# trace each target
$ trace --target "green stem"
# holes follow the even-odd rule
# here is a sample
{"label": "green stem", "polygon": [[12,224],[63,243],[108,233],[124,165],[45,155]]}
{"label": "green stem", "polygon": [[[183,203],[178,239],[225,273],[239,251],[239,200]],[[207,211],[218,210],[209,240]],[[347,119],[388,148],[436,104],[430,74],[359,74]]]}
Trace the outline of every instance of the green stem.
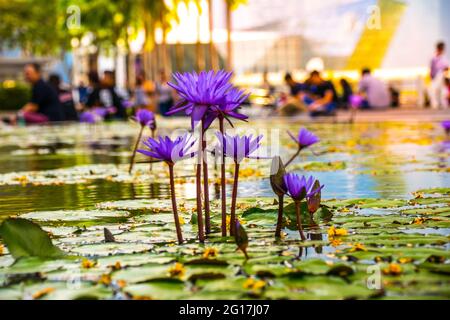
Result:
{"label": "green stem", "polygon": [[130,161],[129,172],[130,175],[133,169],[135,158],[137,150],[138,147],[142,136],[143,132],[145,126],[141,126],[136,143],[135,144],[132,155],[132,156]]}
{"label": "green stem", "polygon": [[[222,225],[221,223],[222,236],[226,236],[227,234],[226,223],[226,175],[225,170],[226,172],[224,150],[222,150],[222,156],[221,154],[222,159],[221,166],[221,200],[222,212],[221,210],[222,216]],[[220,131],[223,137],[224,131],[224,121],[223,116],[219,118]]]}
{"label": "green stem", "polygon": [[298,230],[300,234],[301,240],[304,241],[306,240],[306,238],[303,232],[302,222],[301,217],[301,202],[299,201],[295,201],[296,213],[297,222]]}
{"label": "green stem", "polygon": [[301,151],[301,149],[300,147],[297,151],[290,159],[285,165],[286,168],[300,153]]}
{"label": "green stem", "polygon": [[236,213],[235,215],[236,208],[237,192],[238,186],[239,170],[240,164],[236,162],[235,163],[235,168],[233,185],[232,196],[231,210],[230,219],[230,235],[233,236],[235,235],[236,221]]}
{"label": "green stem", "polygon": [[[155,136],[155,129],[152,129],[151,132],[151,136],[154,140]],[[154,163],[150,162],[150,172],[152,172],[153,164]]]}
{"label": "green stem", "polygon": [[200,140],[198,146],[198,156],[196,168],[196,181],[197,211],[198,235],[200,243],[203,243],[205,239],[203,222],[202,203],[202,191],[201,182],[202,160],[203,156],[202,155],[202,151],[203,131],[204,130],[200,129]]}
{"label": "green stem", "polygon": [[183,238],[177,208],[176,197],[175,192],[174,173],[173,168],[173,164],[169,164],[170,185],[171,190],[171,194],[172,206],[175,224],[176,229],[177,237],[179,244],[183,244]]}
{"label": "green stem", "polygon": [[284,199],[284,195],[279,195],[278,198],[278,216],[275,235],[276,238],[280,238],[281,236],[281,231],[283,219],[283,213]]}
{"label": "green stem", "polygon": [[203,119],[202,121],[202,138],[203,168],[203,181],[205,213],[205,229],[207,235],[211,232],[210,211],[209,194],[209,176],[208,172],[207,155],[205,151],[206,147],[206,140],[204,140],[206,131],[203,128]]}

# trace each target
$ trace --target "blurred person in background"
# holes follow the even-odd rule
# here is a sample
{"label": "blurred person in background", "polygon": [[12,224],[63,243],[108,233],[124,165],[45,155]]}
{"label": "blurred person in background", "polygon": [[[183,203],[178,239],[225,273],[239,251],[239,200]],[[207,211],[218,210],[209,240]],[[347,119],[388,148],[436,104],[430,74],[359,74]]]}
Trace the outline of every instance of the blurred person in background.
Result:
{"label": "blurred person in background", "polygon": [[339,98],[339,107],[343,109],[348,109],[350,104],[350,99],[353,94],[353,90],[350,84],[346,79],[342,78],[341,80],[340,78],[340,82],[342,93],[342,94]]}
{"label": "blurred person in background", "polygon": [[290,73],[286,73],[285,78],[285,82],[288,86],[290,90],[290,95],[293,97],[298,97],[301,92],[302,92],[304,87],[302,84],[295,81]]}
{"label": "blurred person in background", "polygon": [[449,67],[449,63],[445,55],[445,42],[439,42],[436,46],[436,53],[431,62],[430,68],[430,72],[431,82],[429,89],[429,97],[431,106],[433,109],[444,108],[448,108],[448,89],[445,85],[445,74]]}
{"label": "blurred person in background", "polygon": [[449,106],[450,104],[450,78],[446,78],[445,80],[445,84],[447,88],[448,92],[447,98],[448,104]]}
{"label": "blurred person in background", "polygon": [[324,80],[321,75],[319,71],[312,71],[309,78],[305,82],[304,86],[306,90],[301,94],[303,102],[305,103],[312,117],[321,116],[330,116],[334,115],[338,104],[338,99],[336,91],[334,85],[329,81]]}
{"label": "blurred person in background", "polygon": [[301,95],[304,90],[304,86],[300,83],[294,80],[290,73],[286,73],[284,78],[285,82],[289,89],[289,95],[283,94],[280,95],[276,112],[283,116],[295,116],[302,113],[306,111],[307,109],[302,100]]}
{"label": "blurred person in background", "polygon": [[145,82],[145,77],[141,74],[136,77],[136,85],[133,98],[133,104],[135,108],[142,108],[146,109],[149,107],[150,101],[144,86]]}
{"label": "blurred person in background", "polygon": [[269,81],[268,76],[268,72],[266,71],[264,71],[262,75],[262,89],[266,90],[268,96],[275,94],[275,88]]}
{"label": "blurred person in background", "polygon": [[78,115],[76,111],[74,101],[72,95],[72,91],[64,88],[61,85],[61,80],[59,74],[51,74],[49,77],[48,83],[52,86],[57,93],[59,100],[61,106],[64,114],[64,120],[69,121],[78,121]]}
{"label": "blurred person in background", "polygon": [[370,69],[366,68],[362,70],[362,77],[359,83],[359,94],[363,97],[364,101],[362,107],[364,109],[381,109],[388,108],[391,104],[391,94],[388,87],[385,83],[378,79],[372,76]]}
{"label": "blurred person in background", "polygon": [[12,124],[20,123],[33,124],[42,124],[50,122],[64,121],[64,116],[58,97],[57,91],[42,79],[40,65],[34,63],[25,65],[24,70],[24,74],[26,81],[32,85],[32,93],[30,101],[24,106],[20,110],[17,115],[5,120]]}
{"label": "blurred person in background", "polygon": [[107,110],[108,118],[126,119],[126,111],[123,105],[122,100],[115,90],[115,83],[114,72],[110,71],[105,71],[103,79],[101,81],[96,73],[90,73],[89,77],[91,86],[89,95],[87,100],[86,105],[89,109],[96,107],[104,108]]}
{"label": "blurred person in background", "polygon": [[87,89],[87,94],[86,101],[83,103],[89,108],[96,107],[101,105],[99,92],[101,87],[100,80],[98,73],[96,71],[92,71],[88,73],[88,75],[89,85]]}
{"label": "blurred person in background", "polygon": [[82,104],[84,104],[87,102],[88,96],[89,93],[88,88],[84,83],[83,81],[80,81],[78,87],[77,86],[78,96],[78,102]]}
{"label": "blurred person in background", "polygon": [[168,78],[165,71],[163,70],[161,71],[160,72],[160,82],[156,84],[156,89],[158,100],[158,108],[161,115],[166,116],[166,114],[169,110],[174,104],[173,90],[172,89],[168,84]]}

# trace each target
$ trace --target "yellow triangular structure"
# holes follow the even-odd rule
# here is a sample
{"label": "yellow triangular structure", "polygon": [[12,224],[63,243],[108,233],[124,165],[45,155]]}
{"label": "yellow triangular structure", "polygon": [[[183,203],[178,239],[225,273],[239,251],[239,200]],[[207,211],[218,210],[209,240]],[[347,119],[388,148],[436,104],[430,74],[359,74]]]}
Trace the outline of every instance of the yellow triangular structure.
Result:
{"label": "yellow triangular structure", "polygon": [[347,69],[355,69],[359,70],[365,67],[368,67],[374,69],[381,67],[390,44],[397,30],[404,12],[406,8],[406,4],[402,2],[393,0],[378,0],[378,7],[380,8],[381,28],[370,28],[366,25],[359,41],[353,53],[348,62]]}

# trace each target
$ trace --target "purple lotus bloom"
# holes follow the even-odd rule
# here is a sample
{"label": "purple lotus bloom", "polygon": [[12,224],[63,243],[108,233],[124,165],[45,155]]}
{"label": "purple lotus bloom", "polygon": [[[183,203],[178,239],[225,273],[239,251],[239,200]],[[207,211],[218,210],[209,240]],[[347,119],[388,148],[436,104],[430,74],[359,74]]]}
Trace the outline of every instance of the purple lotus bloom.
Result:
{"label": "purple lotus bloom", "polygon": [[89,111],[86,111],[80,114],[80,122],[93,124],[95,123],[103,120],[103,117],[100,116],[94,113]]}
{"label": "purple lotus bloom", "polygon": [[239,163],[245,158],[252,158],[252,154],[260,147],[260,142],[264,136],[261,135],[255,138],[254,139],[252,135],[248,136],[231,136],[226,134],[222,135],[219,131],[216,135],[219,141],[219,145],[217,149],[219,153],[224,152],[225,157],[233,158],[235,163]]}
{"label": "purple lotus bloom", "polygon": [[351,95],[350,98],[350,104],[352,108],[356,109],[360,107],[363,103],[364,100],[362,99],[364,98],[359,95]]}
{"label": "purple lotus bloom", "polygon": [[248,116],[241,114],[237,112],[243,102],[248,98],[249,94],[245,94],[244,91],[240,90],[237,88],[233,88],[226,94],[226,103],[223,105],[218,105],[212,106],[207,110],[204,121],[204,129],[207,130],[216,118],[220,118],[224,119],[233,118],[244,121],[248,119]]}
{"label": "purple lotus bloom", "polygon": [[178,84],[169,82],[168,85],[175,89],[181,97],[181,101],[174,106],[166,115],[172,115],[182,111],[191,116],[192,126],[194,129],[195,124],[201,121],[211,106],[224,106],[227,102],[227,93],[233,87],[229,82],[233,73],[221,70],[216,73],[213,71],[206,72],[204,71],[198,74],[196,72],[188,73],[175,73],[174,78]]}
{"label": "purple lotus bloom", "polygon": [[136,113],[135,117],[135,121],[139,123],[142,126],[149,126],[152,130],[156,128],[156,125],[154,113],[148,110],[144,109],[139,109]]}
{"label": "purple lotus bloom", "polygon": [[292,139],[294,141],[298,144],[300,149],[306,148],[310,146],[319,142],[320,140],[317,136],[305,128],[303,128],[299,130],[298,137],[296,137],[288,131],[288,133]]}
{"label": "purple lotus bloom", "polygon": [[287,190],[287,194],[295,200],[300,201],[305,198],[314,196],[317,193],[324,187],[323,185],[318,188],[313,188],[315,180],[312,176],[307,179],[303,175],[300,179],[300,176],[293,173],[289,173],[284,176],[284,180]]}
{"label": "purple lotus bloom", "polygon": [[446,120],[441,123],[443,128],[447,131],[445,132],[450,132],[450,120]]}
{"label": "purple lotus bloom", "polygon": [[150,150],[136,150],[140,153],[158,160],[161,160],[169,164],[173,164],[178,161],[188,158],[192,158],[197,152],[190,152],[190,150],[194,144],[195,144],[196,140],[192,140],[192,136],[187,134],[184,135],[172,140],[168,137],[161,137],[161,136],[157,139],[149,138],[142,143]]}

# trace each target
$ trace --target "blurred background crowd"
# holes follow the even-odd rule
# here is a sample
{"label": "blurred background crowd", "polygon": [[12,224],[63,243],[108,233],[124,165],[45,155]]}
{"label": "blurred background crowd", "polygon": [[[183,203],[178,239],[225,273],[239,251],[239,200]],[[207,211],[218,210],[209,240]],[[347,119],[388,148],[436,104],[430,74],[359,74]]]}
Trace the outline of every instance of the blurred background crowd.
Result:
{"label": "blurred background crowd", "polygon": [[127,119],[136,109],[145,108],[164,115],[179,98],[167,84],[173,72],[228,69],[235,72],[234,83],[251,92],[243,112],[262,116],[307,114],[311,116],[332,116],[341,110],[351,109],[374,110],[426,107],[433,109],[447,109],[450,101],[450,85],[446,45],[450,40],[450,24],[444,13],[450,11],[450,2],[443,0],[328,0],[324,1],[296,0],[138,0],[134,1],[78,0],[0,0],[0,113],[4,122],[11,124],[42,123],[57,121],[78,121],[93,122],[112,119]]}

